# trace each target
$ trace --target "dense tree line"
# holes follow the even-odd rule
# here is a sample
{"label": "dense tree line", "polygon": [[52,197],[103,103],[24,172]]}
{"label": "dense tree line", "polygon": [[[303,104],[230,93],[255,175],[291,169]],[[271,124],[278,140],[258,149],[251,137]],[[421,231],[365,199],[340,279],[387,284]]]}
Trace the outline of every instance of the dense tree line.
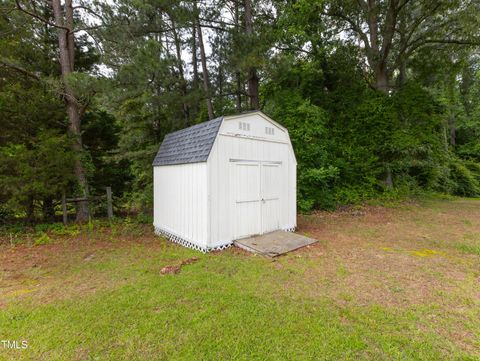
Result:
{"label": "dense tree line", "polygon": [[[83,197],[103,193],[105,186],[113,186],[119,207],[149,212],[152,200],[152,159],[166,133],[218,116],[259,108],[289,128],[298,160],[298,197],[299,209],[330,208],[383,195],[406,195],[425,190],[465,196],[480,196],[480,2],[473,0],[295,0],[214,0],[210,1],[146,0],[140,1],[0,0],[0,218],[53,219],[63,193]],[[94,203],[77,203],[77,220],[85,220],[96,210]]]}

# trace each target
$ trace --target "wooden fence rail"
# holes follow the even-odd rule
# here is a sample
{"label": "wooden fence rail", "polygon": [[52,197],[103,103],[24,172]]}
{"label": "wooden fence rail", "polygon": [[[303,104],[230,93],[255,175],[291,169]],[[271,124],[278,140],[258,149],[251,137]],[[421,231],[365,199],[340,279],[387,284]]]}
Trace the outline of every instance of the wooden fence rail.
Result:
{"label": "wooden fence rail", "polygon": [[64,225],[67,225],[68,220],[67,203],[75,203],[83,201],[100,200],[106,198],[107,204],[107,213],[108,219],[113,219],[113,211],[112,192],[111,187],[106,187],[106,195],[102,196],[77,197],[73,198],[67,198],[65,191],[62,194],[62,203],[63,221]]}

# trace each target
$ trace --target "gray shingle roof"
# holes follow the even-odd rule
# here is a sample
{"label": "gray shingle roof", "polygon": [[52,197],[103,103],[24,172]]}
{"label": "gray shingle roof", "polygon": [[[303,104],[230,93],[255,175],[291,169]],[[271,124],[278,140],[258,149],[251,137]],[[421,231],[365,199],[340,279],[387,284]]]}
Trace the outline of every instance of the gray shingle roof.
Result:
{"label": "gray shingle roof", "polygon": [[195,125],[166,135],[153,162],[153,166],[157,166],[203,162],[207,161],[209,155],[212,147],[223,119],[223,116],[212,120]]}

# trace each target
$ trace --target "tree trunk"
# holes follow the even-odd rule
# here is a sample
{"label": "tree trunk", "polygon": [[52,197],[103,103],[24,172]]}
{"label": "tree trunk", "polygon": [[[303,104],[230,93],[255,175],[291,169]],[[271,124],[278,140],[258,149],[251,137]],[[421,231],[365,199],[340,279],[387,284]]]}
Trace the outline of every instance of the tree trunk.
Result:
{"label": "tree trunk", "polygon": [[[74,164],[74,171],[80,190],[82,197],[88,198],[89,193],[88,181],[87,179],[85,170],[82,163],[83,149],[80,126],[81,124],[77,104],[71,101],[67,101],[67,105],[70,122],[69,131],[73,138],[73,144],[72,146],[76,156]],[[78,203],[76,219],[79,222],[87,221],[90,215],[88,205],[88,201],[82,201]]]}
{"label": "tree trunk", "polygon": [[456,129],[455,125],[452,125],[450,129],[450,144],[453,146],[457,145],[456,144]]}
{"label": "tree trunk", "polygon": [[34,209],[35,211],[34,204],[34,198],[32,195],[28,195],[27,199],[26,208],[26,220],[28,224],[34,224],[35,222],[35,214]]}
{"label": "tree trunk", "polygon": [[241,76],[240,71],[237,71],[236,74],[236,108],[238,112],[241,112],[242,108],[242,91]]}
{"label": "tree trunk", "polygon": [[[74,171],[81,193],[82,197],[88,197],[88,182],[86,177],[86,173],[81,160],[83,151],[81,135],[81,121],[79,113],[79,107],[73,91],[69,85],[64,81],[64,98],[66,105],[68,117],[70,122],[69,127],[69,132],[73,139],[72,147],[76,157],[74,164]],[[63,80],[73,72],[73,67],[74,49],[72,28],[73,22],[73,9],[71,5],[71,1],[67,0],[65,8],[66,14],[66,21],[64,21],[64,16],[60,0],[52,0],[53,13],[57,26],[66,27],[70,30],[62,28],[58,28],[58,39],[61,71]],[[77,221],[84,221],[89,218],[88,201],[79,202],[77,216]]]}
{"label": "tree trunk", "polygon": [[53,204],[53,200],[52,197],[47,197],[43,199],[42,209],[43,217],[43,221],[46,222],[50,222],[54,221],[55,216],[55,212]]}
{"label": "tree trunk", "polygon": [[449,127],[448,122],[449,121],[445,120],[443,126],[443,136],[444,148],[445,152],[448,152],[449,148],[449,142],[448,137]]}
{"label": "tree trunk", "polygon": [[197,56],[198,48],[197,50],[196,31],[196,22],[194,22],[192,30],[192,56],[193,76],[193,87],[195,90],[198,89],[199,80],[198,67],[198,60]]}
{"label": "tree trunk", "polygon": [[74,71],[74,56],[75,52],[74,45],[74,32],[73,34],[74,22],[73,9],[72,0],[65,0],[65,23],[66,27],[70,30],[67,35],[68,51],[71,71]]}
{"label": "tree trunk", "polygon": [[386,66],[380,64],[376,66],[375,71],[375,88],[380,91],[387,94],[389,93],[389,83],[387,70]]}
{"label": "tree trunk", "polygon": [[406,83],[407,82],[407,78],[406,61],[403,59],[401,59],[399,67],[399,71],[398,84],[399,87],[403,87]]}
{"label": "tree trunk", "polygon": [[217,80],[218,88],[218,92],[220,100],[220,104],[222,108],[224,105],[224,78],[223,69],[222,56],[220,56],[218,64]]}
{"label": "tree trunk", "polygon": [[[191,44],[192,62],[193,73],[192,86],[192,90],[194,95],[196,96],[198,92],[197,91],[199,88],[199,83],[198,60],[198,56],[196,28],[196,22],[194,19],[192,26],[192,40]],[[193,118],[197,117],[198,113],[198,102],[195,100],[191,106],[192,108]]]}
{"label": "tree trunk", "polygon": [[455,116],[453,113],[453,111],[449,112],[451,113],[449,117],[450,143],[450,145],[454,147],[456,144],[456,123]]}
{"label": "tree trunk", "polygon": [[388,189],[389,188],[393,188],[393,180],[392,173],[391,169],[389,165],[387,165],[386,168],[386,172],[385,183]]}
{"label": "tree trunk", "polygon": [[[240,70],[236,70],[235,74],[236,84],[236,109],[239,114],[242,110],[242,89],[241,74]],[[234,18],[235,28],[237,32],[241,32],[240,19],[239,2],[235,0],[234,3],[235,8],[234,9]]]}
{"label": "tree trunk", "polygon": [[209,82],[209,78],[205,50],[200,22],[197,16],[196,23],[197,31],[198,35],[198,39],[200,50],[202,68],[203,76],[203,80],[204,90],[206,98],[209,119],[213,119],[214,115],[212,103]]}
{"label": "tree trunk", "polygon": [[[399,54],[399,66],[398,87],[401,88],[406,84],[407,80],[407,68],[406,59],[403,54]],[[406,45],[407,39],[406,40],[407,33],[406,35],[405,13],[399,18],[399,37],[400,35],[399,43],[401,49],[405,48],[407,44]]]}
{"label": "tree trunk", "polygon": [[384,43],[382,47],[379,38],[379,23],[378,12],[376,0],[368,0],[367,5],[367,20],[369,32],[369,36],[370,44],[367,50],[367,57],[370,65],[374,72],[374,88],[382,92],[388,94],[389,90],[388,83],[388,70],[386,61],[389,48],[391,44],[387,44],[386,35],[384,33]]}
{"label": "tree trunk", "polygon": [[455,112],[456,94],[456,86],[457,82],[456,75],[452,72],[451,74],[447,75],[448,79],[448,83],[449,105],[449,113],[448,122],[449,136],[450,144],[453,148],[456,144],[456,116]]}
{"label": "tree trunk", "polygon": [[187,86],[184,74],[182,62],[181,51],[181,44],[176,30],[175,23],[172,19],[171,21],[172,25],[172,31],[174,39],[176,50],[177,62],[179,74],[180,87],[183,98],[183,111],[185,126],[189,125],[188,124],[189,116],[189,109],[188,105],[185,100],[187,93]]}
{"label": "tree trunk", "polygon": [[256,69],[254,67],[250,67],[248,73],[248,87],[250,102],[250,109],[255,110],[261,109],[260,108],[259,98],[258,91],[259,79],[257,75]]}
{"label": "tree trunk", "polygon": [[[250,108],[256,110],[260,108],[258,91],[259,85],[259,79],[257,75],[257,71],[255,67],[252,66],[248,68],[247,80],[248,86],[248,93],[250,101]],[[253,37],[253,23],[252,4],[251,0],[244,0],[245,14],[245,31],[248,37]]]}

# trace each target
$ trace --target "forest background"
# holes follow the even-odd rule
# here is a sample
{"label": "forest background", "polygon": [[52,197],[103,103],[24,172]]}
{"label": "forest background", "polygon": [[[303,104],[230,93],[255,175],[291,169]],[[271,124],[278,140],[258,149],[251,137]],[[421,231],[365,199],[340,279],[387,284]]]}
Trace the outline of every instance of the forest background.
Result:
{"label": "forest background", "polygon": [[[402,198],[431,192],[474,197],[480,194],[480,2],[473,0],[260,0],[214,0],[202,1],[150,0],[90,1],[56,0],[0,0],[0,222],[54,220],[64,192],[69,196],[86,197],[104,194],[107,186],[113,187],[116,212],[150,213],[152,208],[152,161],[165,134],[222,115],[260,109],[289,129],[298,162],[298,208],[304,212],[379,199]],[[76,203],[77,221],[87,220],[92,214],[102,213],[104,205],[85,201]]]}

